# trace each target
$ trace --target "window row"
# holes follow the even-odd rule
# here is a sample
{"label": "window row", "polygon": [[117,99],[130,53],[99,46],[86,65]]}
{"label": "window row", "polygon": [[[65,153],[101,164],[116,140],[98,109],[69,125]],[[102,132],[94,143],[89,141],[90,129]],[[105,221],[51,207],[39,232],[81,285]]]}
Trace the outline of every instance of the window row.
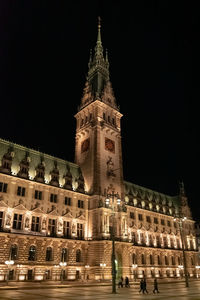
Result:
{"label": "window row", "polygon": [[[167,225],[169,227],[173,226],[171,225],[173,224],[176,229],[177,225],[176,222],[171,222],[170,220],[160,219],[160,224],[163,225]],[[146,222],[149,223],[159,224],[159,219],[156,217],[146,216]],[[145,219],[143,215],[143,214],[138,213],[140,214],[137,215],[138,220],[140,221],[144,221]],[[130,212],[130,215],[129,215],[131,219],[135,219],[135,215],[134,212]]]}
{"label": "window row", "polygon": [[[26,217],[22,214],[17,214],[15,213],[13,217],[12,226],[13,229],[20,230],[25,229],[29,229],[34,232],[40,232],[46,230],[47,230],[47,235],[52,236],[56,236],[57,232],[62,233],[64,237],[69,238],[73,236],[78,238],[79,239],[83,239],[84,237],[84,225],[81,223],[74,224],[72,225],[70,221],[65,221],[61,224],[58,220],[49,218],[46,225],[46,220],[41,217],[37,216],[32,216],[30,219]],[[0,211],[0,230],[4,229],[3,228],[3,218],[4,216],[2,211]],[[8,227],[8,220],[6,220],[6,224]]]}
{"label": "window row", "polygon": [[[37,248],[35,245],[31,245],[28,252],[28,260],[31,261],[36,261],[37,259]],[[10,251],[10,257],[8,257],[12,260],[18,260],[19,258],[19,250],[17,245],[15,244],[11,246]],[[68,262],[69,260],[69,250],[66,248],[62,248],[60,256],[60,261],[63,262]],[[53,249],[52,247],[48,247],[46,248],[45,259],[47,261],[54,261],[54,254]],[[81,262],[82,260],[82,254],[80,249],[79,248],[76,252],[76,262]]]}
{"label": "window row", "polygon": [[[16,192],[17,196],[25,197],[26,195],[26,188],[21,186],[18,186]],[[39,190],[35,190],[34,193],[34,199],[39,200],[43,200],[44,198],[43,192]],[[58,194],[51,193],[49,196],[49,201],[53,203],[58,203]],[[0,192],[2,192],[7,193],[8,184],[6,183],[0,182]],[[72,199],[69,197],[65,197],[63,203],[65,205],[71,206],[72,204]],[[84,208],[84,200],[78,200],[77,203],[77,207],[80,208]]]}
{"label": "window row", "polygon": [[[155,255],[149,254],[151,255],[140,254],[142,255],[138,256],[134,253],[132,255],[132,264],[140,264],[147,265],[145,264],[156,265],[183,265],[183,261],[182,257],[167,256]],[[194,263],[194,259],[192,256],[190,259],[190,262],[192,266],[196,263]]]}

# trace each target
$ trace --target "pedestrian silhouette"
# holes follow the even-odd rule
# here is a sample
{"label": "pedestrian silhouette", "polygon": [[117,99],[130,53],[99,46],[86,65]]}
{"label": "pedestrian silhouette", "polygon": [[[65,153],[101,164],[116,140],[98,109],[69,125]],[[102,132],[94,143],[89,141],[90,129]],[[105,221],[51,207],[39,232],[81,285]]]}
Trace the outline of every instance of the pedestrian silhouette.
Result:
{"label": "pedestrian silhouette", "polygon": [[154,286],[153,293],[157,292],[158,293],[159,293],[157,280],[155,277],[154,282]]}
{"label": "pedestrian silhouette", "polygon": [[129,279],[126,275],[125,280],[125,287],[130,287],[129,280]]}
{"label": "pedestrian silhouette", "polygon": [[142,278],[140,281],[140,288],[139,293],[142,292],[143,292],[144,286],[143,288],[144,282],[144,280]]}
{"label": "pedestrian silhouette", "polygon": [[145,292],[148,293],[146,286],[146,280],[144,278],[143,285],[143,295]]}
{"label": "pedestrian silhouette", "polygon": [[123,277],[120,277],[118,283],[118,288],[121,288],[119,287],[123,288]]}

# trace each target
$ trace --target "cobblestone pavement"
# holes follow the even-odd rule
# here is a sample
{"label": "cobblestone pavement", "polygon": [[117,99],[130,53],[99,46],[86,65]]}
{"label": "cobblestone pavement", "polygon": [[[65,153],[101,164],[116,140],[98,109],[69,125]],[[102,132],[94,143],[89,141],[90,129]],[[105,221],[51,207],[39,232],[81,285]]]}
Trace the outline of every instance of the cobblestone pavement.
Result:
{"label": "cobblestone pavement", "polygon": [[184,282],[168,283],[159,283],[160,294],[153,294],[152,290],[153,288],[152,283],[147,282],[147,286],[148,294],[139,294],[139,285],[133,285],[129,288],[125,288],[117,289],[117,294],[112,294],[112,286],[108,285],[104,286],[100,285],[93,286],[88,284],[82,287],[80,286],[75,286],[59,288],[49,286],[49,288],[39,287],[35,288],[15,289],[0,289],[0,300],[7,300],[44,300],[48,299],[57,300],[65,299],[70,300],[80,299],[87,300],[110,300],[114,299],[121,300],[127,300],[131,299],[138,300],[142,299],[155,300],[169,300],[174,299],[179,300],[200,300],[200,281],[194,281],[190,283],[189,288],[186,288]]}

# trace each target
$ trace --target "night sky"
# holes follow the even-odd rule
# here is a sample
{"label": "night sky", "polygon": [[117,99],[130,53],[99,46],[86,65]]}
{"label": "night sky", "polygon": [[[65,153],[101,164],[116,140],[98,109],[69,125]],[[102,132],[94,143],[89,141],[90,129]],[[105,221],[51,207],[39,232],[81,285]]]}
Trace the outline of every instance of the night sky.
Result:
{"label": "night sky", "polygon": [[122,122],[122,139],[124,174],[124,180],[170,195],[175,195],[179,193],[178,183],[183,180],[194,219],[198,219],[200,215],[198,185],[199,187],[199,139],[198,122],[199,114],[197,109],[199,98],[199,29],[200,11],[196,1],[64,1],[17,1],[1,0],[0,8],[0,137],[4,139],[74,162],[75,122],[74,115],[80,102],[87,74],[90,48],[95,48],[97,33],[97,17],[101,15],[102,23],[101,29],[103,48],[108,50],[110,66],[110,77],[117,102],[123,115]]}

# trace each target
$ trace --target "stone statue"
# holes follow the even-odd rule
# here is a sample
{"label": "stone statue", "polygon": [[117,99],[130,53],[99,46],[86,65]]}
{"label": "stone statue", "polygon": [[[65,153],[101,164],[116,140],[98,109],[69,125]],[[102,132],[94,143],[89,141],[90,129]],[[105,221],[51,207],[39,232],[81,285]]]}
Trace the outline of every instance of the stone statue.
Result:
{"label": "stone statue", "polygon": [[25,228],[29,228],[29,219],[30,218],[26,217],[25,222]]}

